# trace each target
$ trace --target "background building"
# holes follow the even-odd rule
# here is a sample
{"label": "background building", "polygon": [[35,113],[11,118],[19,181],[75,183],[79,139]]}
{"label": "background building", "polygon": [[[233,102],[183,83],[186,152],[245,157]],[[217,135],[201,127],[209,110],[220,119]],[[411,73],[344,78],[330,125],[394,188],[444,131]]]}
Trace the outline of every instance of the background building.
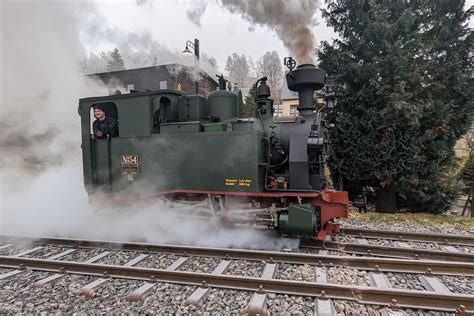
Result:
{"label": "background building", "polygon": [[[181,91],[186,94],[194,94],[194,68],[175,63],[177,64],[170,64],[153,66],[149,67],[91,74],[90,77],[96,78],[112,89],[126,93],[132,90],[140,91],[151,90],[172,90]],[[217,89],[218,83],[212,76],[201,70],[197,75],[199,82],[200,94],[206,96],[211,92]]]}
{"label": "background building", "polygon": [[291,91],[288,87],[286,79],[286,75],[285,74],[281,91],[281,100],[280,111],[279,115],[284,116],[295,116],[299,114],[297,108],[299,104],[298,93],[294,91]]}
{"label": "background building", "polygon": [[[283,85],[281,91],[281,105],[276,109],[275,113],[278,113],[278,116],[295,116],[299,115],[298,107],[299,103],[298,93],[289,89],[287,85],[286,79],[286,75],[284,76]],[[321,90],[317,90],[319,91],[315,91],[315,96],[316,108],[318,108],[325,103],[324,99],[324,95],[323,95]]]}

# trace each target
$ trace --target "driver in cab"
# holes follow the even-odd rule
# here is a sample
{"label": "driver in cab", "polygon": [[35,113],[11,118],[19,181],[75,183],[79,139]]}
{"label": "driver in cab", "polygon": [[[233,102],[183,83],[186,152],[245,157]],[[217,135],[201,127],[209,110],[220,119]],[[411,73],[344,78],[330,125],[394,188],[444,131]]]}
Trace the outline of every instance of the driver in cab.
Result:
{"label": "driver in cab", "polygon": [[106,112],[105,107],[97,104],[94,108],[94,117],[97,119],[93,123],[93,130],[95,137],[99,138],[116,137],[118,136],[118,123],[115,118],[111,116],[107,116]]}

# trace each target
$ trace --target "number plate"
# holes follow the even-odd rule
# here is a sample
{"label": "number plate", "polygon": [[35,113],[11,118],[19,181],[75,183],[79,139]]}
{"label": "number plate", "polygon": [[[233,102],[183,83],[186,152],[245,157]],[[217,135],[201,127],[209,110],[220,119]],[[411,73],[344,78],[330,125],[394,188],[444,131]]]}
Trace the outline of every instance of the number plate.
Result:
{"label": "number plate", "polygon": [[123,155],[121,156],[122,174],[125,175],[137,175],[138,173],[139,158],[138,155]]}

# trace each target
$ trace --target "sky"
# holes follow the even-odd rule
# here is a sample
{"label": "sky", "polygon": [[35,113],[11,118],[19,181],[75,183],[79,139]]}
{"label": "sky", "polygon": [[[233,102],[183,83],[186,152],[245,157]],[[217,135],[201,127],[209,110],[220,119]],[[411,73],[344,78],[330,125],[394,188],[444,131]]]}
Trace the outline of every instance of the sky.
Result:
{"label": "sky", "polygon": [[[137,5],[137,0],[99,0],[96,7],[103,19],[103,23],[110,27],[125,31],[137,32],[148,31],[152,33],[155,39],[174,50],[181,52],[184,48],[186,40],[194,41],[197,37],[200,41],[201,52],[214,57],[218,62],[219,71],[224,71],[226,58],[233,53],[244,54],[256,60],[266,52],[276,50],[281,59],[290,55],[276,35],[275,32],[266,27],[254,26],[252,31],[251,24],[240,17],[225,10],[213,0],[209,1],[205,12],[201,19],[201,28],[193,23],[186,15],[187,10],[204,1],[168,0],[161,0],[147,1],[141,5]],[[318,11],[317,18],[318,24],[313,27],[317,42],[337,37],[332,29],[326,26]],[[108,44],[89,46],[86,40],[85,45],[87,50],[95,52],[102,50],[108,50],[113,48]]]}

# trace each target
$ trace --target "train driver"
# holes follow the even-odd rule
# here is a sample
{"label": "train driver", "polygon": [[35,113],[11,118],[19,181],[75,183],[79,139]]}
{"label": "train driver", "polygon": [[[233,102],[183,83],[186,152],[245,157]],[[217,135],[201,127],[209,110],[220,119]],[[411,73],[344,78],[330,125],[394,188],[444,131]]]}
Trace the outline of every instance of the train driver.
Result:
{"label": "train driver", "polygon": [[118,123],[115,118],[111,116],[107,116],[106,112],[105,107],[99,104],[99,105],[94,106],[94,117],[97,119],[93,123],[93,129],[94,135],[98,138],[106,138],[107,136],[112,137],[118,137]]}

